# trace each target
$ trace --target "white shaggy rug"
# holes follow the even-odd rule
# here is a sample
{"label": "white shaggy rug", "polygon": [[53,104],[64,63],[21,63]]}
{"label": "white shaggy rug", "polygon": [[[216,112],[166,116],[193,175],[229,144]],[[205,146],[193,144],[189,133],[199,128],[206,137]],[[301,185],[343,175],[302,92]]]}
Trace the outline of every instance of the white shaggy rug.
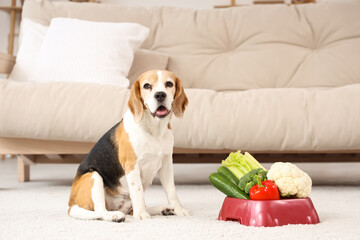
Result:
{"label": "white shaggy rug", "polygon": [[[164,217],[153,217],[149,220],[137,221],[128,216],[124,223],[117,223],[97,221],[83,221],[70,218],[67,214],[67,203],[70,190],[70,186],[34,186],[28,183],[27,187],[13,188],[7,188],[1,185],[0,192],[0,239],[117,239],[134,239],[138,240],[149,239],[207,239],[289,239],[339,239],[343,240],[360,239],[360,187],[314,187],[311,197],[320,217],[321,223],[317,225],[292,225],[270,228],[246,227],[234,222],[221,222],[216,220],[224,195],[209,185],[181,185],[177,186],[179,197],[185,206],[192,211],[193,215],[189,217],[178,217],[174,216]],[[165,196],[160,186],[152,186],[146,194],[146,200],[148,207],[167,203]]]}

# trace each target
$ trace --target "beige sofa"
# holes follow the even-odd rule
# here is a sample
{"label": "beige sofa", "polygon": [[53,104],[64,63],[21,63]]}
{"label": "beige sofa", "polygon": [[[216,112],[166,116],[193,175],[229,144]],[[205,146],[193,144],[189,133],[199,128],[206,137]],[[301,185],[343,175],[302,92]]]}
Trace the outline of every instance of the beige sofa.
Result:
{"label": "beige sofa", "polygon": [[[257,153],[261,161],[279,160],[279,154],[285,154],[286,161],[359,161],[360,141],[360,3],[331,3],[296,5],[264,5],[240,7],[227,9],[195,10],[165,7],[148,8],[101,4],[37,1],[26,0],[23,11],[23,17],[48,26],[52,17],[69,17],[96,21],[137,22],[152,29],[142,48],[156,51],[169,56],[168,69],[176,73],[182,81],[190,102],[183,119],[173,119],[172,124],[175,140],[175,162],[219,162],[229,151],[241,149]],[[73,83],[28,83],[0,80],[0,153],[19,154],[20,181],[28,180],[28,164],[47,162],[78,162],[106,130],[121,119],[125,111],[129,90],[111,86]]]}

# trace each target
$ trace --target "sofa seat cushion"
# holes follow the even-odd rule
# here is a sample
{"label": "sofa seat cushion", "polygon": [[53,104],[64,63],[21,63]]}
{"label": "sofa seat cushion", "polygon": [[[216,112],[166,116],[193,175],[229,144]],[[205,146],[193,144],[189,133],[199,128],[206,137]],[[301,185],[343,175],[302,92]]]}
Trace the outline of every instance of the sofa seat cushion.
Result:
{"label": "sofa seat cushion", "polygon": [[113,125],[120,120],[125,112],[129,90],[120,87],[100,84],[65,82],[39,83],[27,83],[4,80],[0,80],[0,136],[52,140],[69,140],[91,142],[95,142]]}
{"label": "sofa seat cushion", "polygon": [[347,150],[360,150],[360,83],[343,87],[333,88],[303,89],[293,88],[289,89],[285,88],[260,89],[232,92],[220,92],[209,90],[186,89],[190,101],[188,109],[182,120],[174,119],[173,124],[176,147],[182,147],[191,146],[199,148],[241,149],[263,151],[320,151]]}
{"label": "sofa seat cushion", "polygon": [[[191,89],[185,90],[189,99],[189,105],[182,119],[173,118],[172,123],[176,147],[214,149],[241,149],[263,151],[318,151],[341,150],[360,150],[360,83],[336,88],[300,89],[292,88],[260,89],[232,92],[219,92],[211,90]],[[111,127],[121,119],[126,110],[127,101],[129,94],[129,90],[118,87],[94,84],[74,83],[25,83],[0,80],[0,136],[52,140],[67,140],[72,141],[95,142]]]}

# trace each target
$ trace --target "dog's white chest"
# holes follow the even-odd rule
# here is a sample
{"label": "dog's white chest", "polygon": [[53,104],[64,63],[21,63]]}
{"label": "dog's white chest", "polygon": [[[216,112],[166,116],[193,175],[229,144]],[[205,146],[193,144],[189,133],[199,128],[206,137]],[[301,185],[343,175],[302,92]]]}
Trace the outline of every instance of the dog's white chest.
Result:
{"label": "dog's white chest", "polygon": [[173,148],[173,137],[170,131],[168,134],[165,134],[160,137],[155,137],[150,135],[146,133],[138,133],[136,138],[132,141],[134,151],[138,159],[145,157],[161,156],[165,154],[172,154]]}
{"label": "dog's white chest", "polygon": [[130,111],[126,111],[124,118],[124,127],[129,136],[129,138],[135,153],[138,159],[142,159],[145,155],[165,155],[172,154],[173,150],[174,140],[172,133],[167,127],[167,123],[150,121],[148,118],[150,116],[144,116],[144,119],[141,125],[134,123],[132,115]]}
{"label": "dog's white chest", "polygon": [[133,117],[130,111],[127,111],[124,116],[124,127],[129,136],[130,141],[136,156],[136,164],[139,168],[143,187],[145,189],[151,184],[154,178],[162,166],[164,159],[172,157],[174,140],[171,130],[168,127],[166,121],[154,120],[152,116],[148,115],[144,115],[143,119],[141,124],[137,124],[133,121]]}
{"label": "dog's white chest", "polygon": [[154,154],[146,154],[143,158],[139,160],[138,164],[139,164],[141,179],[144,190],[151,185],[154,178],[162,166],[162,162],[164,158],[164,155]]}

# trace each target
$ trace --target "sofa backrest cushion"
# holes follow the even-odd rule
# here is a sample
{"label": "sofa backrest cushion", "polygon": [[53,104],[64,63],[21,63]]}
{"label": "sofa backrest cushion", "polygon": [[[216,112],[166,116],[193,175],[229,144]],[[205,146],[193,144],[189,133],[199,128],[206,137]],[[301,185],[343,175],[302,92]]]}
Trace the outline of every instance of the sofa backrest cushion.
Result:
{"label": "sofa backrest cushion", "polygon": [[95,21],[128,22],[136,22],[152,29],[142,48],[158,51],[169,55],[168,69],[178,75],[186,88],[202,88],[218,90],[241,90],[257,88],[306,87],[333,87],[356,83],[360,83],[360,2],[321,3],[317,4],[291,5],[260,5],[223,9],[196,10],[166,7],[129,7],[117,5],[82,3],[75,3],[40,0],[26,0],[23,11],[23,18],[29,18],[43,24],[49,24],[52,17],[69,17]]}

